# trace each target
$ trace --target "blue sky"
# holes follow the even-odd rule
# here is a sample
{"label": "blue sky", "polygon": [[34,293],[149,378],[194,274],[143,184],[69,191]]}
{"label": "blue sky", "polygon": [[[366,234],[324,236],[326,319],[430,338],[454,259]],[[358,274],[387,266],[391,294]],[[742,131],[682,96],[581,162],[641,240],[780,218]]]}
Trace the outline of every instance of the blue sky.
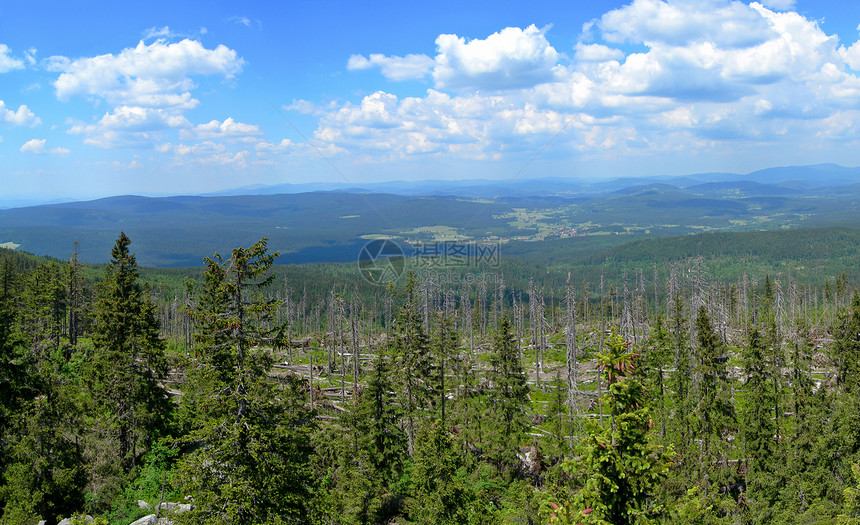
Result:
{"label": "blue sky", "polygon": [[453,178],[610,177],[718,171],[746,172],[770,166],[830,162],[860,166],[860,4],[851,2],[773,0],[749,3],[708,0],[608,2],[567,2],[368,2],[302,1],[261,3],[205,2],[89,3],[7,2],[0,4],[0,174],[3,199],[87,198],[128,193],[155,195],[205,192],[256,184]]}

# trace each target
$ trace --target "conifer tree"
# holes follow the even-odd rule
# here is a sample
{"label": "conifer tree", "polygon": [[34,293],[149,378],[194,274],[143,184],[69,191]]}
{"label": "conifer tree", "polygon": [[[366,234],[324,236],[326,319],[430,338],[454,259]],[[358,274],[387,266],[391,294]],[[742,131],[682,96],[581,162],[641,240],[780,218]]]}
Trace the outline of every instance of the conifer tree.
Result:
{"label": "conifer tree", "polygon": [[99,299],[95,307],[94,352],[90,365],[91,392],[98,409],[97,421],[107,426],[107,434],[117,441],[116,456],[123,472],[130,472],[158,430],[164,427],[169,408],[164,390],[157,384],[157,379],[166,373],[165,343],[159,336],[159,326],[155,306],[148,296],[148,290],[141,285],[135,256],[129,249],[131,241],[123,231],[111,251],[111,261],[106,267]]}
{"label": "conifer tree", "polygon": [[746,409],[743,415],[743,423],[746,454],[748,461],[747,488],[747,503],[759,520],[769,520],[767,514],[778,492],[775,458],[776,453],[774,440],[776,428],[772,415],[775,402],[772,385],[773,381],[767,372],[765,360],[765,350],[761,336],[757,329],[753,329],[750,333],[744,359]]}
{"label": "conifer tree", "polygon": [[435,398],[433,390],[435,380],[431,358],[429,337],[423,326],[423,319],[419,311],[420,304],[416,295],[418,284],[414,274],[410,271],[407,276],[407,282],[403,293],[404,303],[396,315],[396,328],[392,344],[392,349],[398,366],[403,399],[401,405],[403,406],[410,454],[414,449],[414,442],[418,422],[424,409],[428,408]]}
{"label": "conifer tree", "polygon": [[857,393],[860,382],[860,294],[855,293],[852,298],[850,307],[845,312],[841,313],[837,322],[833,329],[835,340],[833,351],[833,358],[836,370],[836,376],[837,386],[844,391]]}
{"label": "conifer tree", "polygon": [[202,417],[185,441],[193,448],[180,462],[178,480],[184,490],[195,497],[194,509],[177,517],[178,523],[197,524],[231,523],[238,524],[299,523],[307,521],[307,503],[310,491],[309,467],[311,416],[302,399],[304,387],[297,378],[270,379],[267,374],[273,362],[269,346],[278,329],[273,322],[279,301],[264,298],[262,293],[273,277],[268,272],[277,254],[268,252],[266,238],[249,247],[234,249],[228,261],[217,255],[206,259],[207,266],[198,319],[204,332],[195,360],[188,366],[194,368],[188,385]]}
{"label": "conifer tree", "polygon": [[489,428],[485,438],[489,443],[488,454],[502,470],[512,469],[515,463],[518,449],[528,425],[526,410],[529,390],[510,322],[506,315],[502,315],[493,339],[493,352],[490,358],[491,369],[490,374],[492,385],[488,397],[487,415]]}
{"label": "conifer tree", "polygon": [[646,522],[663,514],[665,510],[654,496],[672,464],[673,450],[665,450],[654,442],[653,423],[647,406],[648,394],[638,373],[637,355],[628,348],[629,344],[614,332],[607,338],[604,351],[598,355],[598,365],[608,387],[603,406],[609,409],[610,421],[591,424],[586,438],[581,445],[579,457],[565,462],[564,467],[581,487],[572,501],[561,505],[553,503],[553,523],[575,523],[609,525],[623,525]]}
{"label": "conifer tree", "polygon": [[695,419],[695,434],[702,444],[698,455],[700,476],[709,486],[713,485],[717,489],[721,488],[726,481],[726,469],[728,452],[725,438],[727,433],[734,428],[734,410],[730,400],[730,390],[725,350],[718,334],[715,332],[706,308],[701,305],[695,322],[697,338],[694,373],[697,378],[694,395],[697,402],[693,411]]}
{"label": "conifer tree", "polygon": [[467,523],[468,517],[466,509],[468,502],[467,494],[462,479],[458,474],[463,465],[462,453],[458,449],[450,435],[438,420],[432,422],[420,431],[418,436],[410,480],[411,493],[406,505],[410,517],[414,523],[425,525],[451,525]]}

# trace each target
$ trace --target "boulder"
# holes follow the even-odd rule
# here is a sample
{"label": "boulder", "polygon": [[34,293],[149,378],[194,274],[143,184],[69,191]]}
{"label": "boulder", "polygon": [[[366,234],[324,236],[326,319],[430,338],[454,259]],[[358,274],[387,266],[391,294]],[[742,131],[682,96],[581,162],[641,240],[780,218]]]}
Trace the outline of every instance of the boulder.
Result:
{"label": "boulder", "polygon": [[156,514],[151,514],[138,519],[129,525],[155,525],[158,521]]}
{"label": "boulder", "polygon": [[[70,525],[72,520],[72,518],[65,518],[58,523],[58,525]],[[88,523],[92,523],[94,522],[94,518],[90,515],[86,515],[84,518]]]}
{"label": "boulder", "polygon": [[192,509],[192,505],[187,503],[163,502],[157,505],[155,510],[164,513],[169,513],[173,512],[177,513],[189,511]]}
{"label": "boulder", "polygon": [[148,502],[142,500],[138,500],[137,503],[138,507],[142,510],[152,510],[152,508]]}

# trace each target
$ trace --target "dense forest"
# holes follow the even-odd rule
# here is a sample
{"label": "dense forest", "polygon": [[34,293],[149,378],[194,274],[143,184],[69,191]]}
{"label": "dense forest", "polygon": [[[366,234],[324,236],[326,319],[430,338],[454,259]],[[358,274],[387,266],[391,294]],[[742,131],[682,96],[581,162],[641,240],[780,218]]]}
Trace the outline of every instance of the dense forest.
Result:
{"label": "dense forest", "polygon": [[[563,272],[551,254],[541,267],[515,261],[484,279],[450,281],[430,272],[408,272],[394,285],[376,288],[358,278],[337,278],[340,267],[283,268],[265,241],[206,259],[204,269],[163,271],[138,268],[130,238],[122,233],[114,244],[109,265],[96,267],[0,249],[0,524],[33,524],[89,514],[99,523],[129,524],[153,514],[178,524],[391,523],[441,524],[546,523],[618,524],[669,523],[860,523],[860,300],[847,273],[822,274],[807,263],[823,256],[812,247],[795,258],[791,272],[771,274],[735,261],[715,273],[681,241],[660,267],[642,262],[655,245],[635,245],[621,255],[592,254],[592,270]],[[738,245],[719,236],[717,251],[730,260]],[[852,254],[836,253],[849,265]],[[832,233],[853,240],[854,232]]]}

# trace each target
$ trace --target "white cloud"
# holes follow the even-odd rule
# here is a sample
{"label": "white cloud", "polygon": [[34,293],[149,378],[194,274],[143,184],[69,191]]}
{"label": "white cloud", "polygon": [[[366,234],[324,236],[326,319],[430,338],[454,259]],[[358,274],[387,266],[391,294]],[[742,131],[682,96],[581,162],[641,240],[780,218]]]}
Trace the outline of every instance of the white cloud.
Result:
{"label": "white cloud", "polygon": [[143,31],[142,35],[146,40],[154,38],[163,38],[172,36],[176,35],[170,30],[169,26],[164,26],[160,28],[156,27],[151,27]]}
{"label": "white cloud", "polygon": [[67,148],[57,147],[50,150],[45,150],[46,140],[44,139],[31,139],[21,146],[19,151],[23,153],[28,153],[40,155],[43,154],[48,153],[61,156],[66,156],[71,152]]}
{"label": "white cloud", "polygon": [[24,61],[10,56],[11,51],[8,46],[4,44],[0,44],[0,73],[5,73],[14,70],[24,68]]}
{"label": "white cloud", "polygon": [[228,21],[250,28],[255,25],[257,29],[262,29],[262,21],[258,19],[251,19],[245,16],[233,16],[229,18],[228,17]]}
{"label": "white cloud", "polygon": [[25,59],[28,65],[31,66],[35,65],[37,62],[36,57],[37,53],[37,49],[32,47],[25,52]]}
{"label": "white cloud", "polygon": [[686,0],[672,3],[661,0],[635,0],[631,4],[604,14],[597,23],[605,41],[616,43],[625,42],[643,43],[650,45],[658,43],[683,46],[695,42],[709,42],[720,47],[743,47],[758,44],[773,36],[768,24],[747,5],[737,1],[699,0]]}
{"label": "white cloud", "polygon": [[293,142],[289,139],[282,139],[278,144],[267,141],[262,141],[258,142],[255,146],[255,150],[259,152],[277,152],[289,150],[290,148],[294,146]]}
{"label": "white cloud", "polygon": [[578,61],[591,61],[600,62],[612,60],[622,60],[625,56],[623,51],[599,44],[585,44],[578,42],[575,48],[576,51],[575,56]]}
{"label": "white cloud", "polygon": [[431,72],[437,89],[469,90],[474,89],[497,90],[524,88],[552,80],[560,56],[545,38],[548,27],[540,29],[532,25],[524,29],[508,27],[483,39],[468,39],[452,34],[440,34],[436,40],[437,54],[434,59],[422,54],[409,54],[405,56],[374,54],[368,56],[352,55],[348,60],[347,69],[352,71],[379,68],[386,79],[397,81],[421,79]]}
{"label": "white cloud", "polygon": [[860,71],[860,41],[857,41],[847,48],[841,46],[838,51],[841,57],[850,68],[856,71]]}
{"label": "white cloud", "polygon": [[437,89],[507,89],[528,87],[551,80],[559,55],[547,40],[545,34],[548,28],[540,29],[533,25],[524,29],[509,27],[484,39],[467,40],[454,34],[442,34],[435,40],[438,50],[433,75]]}
{"label": "white cloud", "polygon": [[40,154],[44,153],[44,148],[46,143],[46,139],[31,139],[21,146],[20,152],[25,153]]}
{"label": "white cloud", "polygon": [[185,117],[166,110],[132,106],[121,106],[104,115],[98,122],[91,124],[75,124],[69,129],[69,133],[84,136],[84,143],[105,148],[118,147],[142,147],[149,146],[161,140],[163,130],[177,128],[186,128],[192,125]]}
{"label": "white cloud", "polygon": [[425,77],[430,71],[435,62],[432,58],[422,54],[409,54],[404,57],[396,56],[387,56],[380,54],[372,54],[367,58],[361,55],[352,55],[348,61],[347,70],[363,70],[378,67],[385,78],[395,81],[413,80]]}
{"label": "white cloud", "polygon": [[160,145],[155,149],[161,153],[173,152],[176,156],[176,164],[181,166],[188,164],[228,166],[238,168],[245,168],[248,164],[249,151],[243,150],[236,152],[228,150],[223,144],[207,141],[195,144],[179,144],[173,145],[168,143]]}
{"label": "white cloud", "polygon": [[[841,47],[835,35],[825,33],[817,22],[793,11],[787,2],[749,3],[720,0],[634,0],[631,4],[609,12],[589,24],[571,59],[555,51],[544,30],[508,28],[483,39],[470,40],[454,35],[439,35],[432,71],[436,86],[424,96],[403,98],[381,91],[355,102],[319,106],[299,100],[286,108],[319,117],[315,138],[318,146],[365,154],[368,159],[394,159],[420,155],[442,155],[469,158],[492,158],[540,148],[547,143],[588,154],[646,154],[650,152],[707,149],[726,143],[748,145],[796,143],[809,148],[809,139],[856,140],[860,116],[860,41]],[[353,55],[349,69],[382,68],[398,57]]]}
{"label": "white cloud", "polygon": [[50,72],[62,72],[66,70],[71,63],[70,59],[64,56],[58,56],[56,55],[43,59],[41,64],[44,69]]}
{"label": "white cloud", "polygon": [[70,61],[62,57],[51,57],[45,66],[51,70],[63,71],[54,83],[59,100],[67,100],[74,96],[93,96],[104,99],[111,104],[165,108],[190,109],[199,103],[191,97],[190,91],[194,88],[193,75],[216,75],[231,79],[242,70],[243,61],[234,51],[221,44],[214,49],[206,49],[200,42],[186,39],[176,43],[167,43],[160,40],[147,45],[142,41],[134,48],[128,48],[116,55],[110,54]]}
{"label": "white cloud", "polygon": [[262,135],[262,131],[257,126],[234,121],[233,118],[228,118],[222,122],[213,120],[206,124],[201,124],[193,128],[180,130],[180,138],[185,139],[223,139],[243,141],[248,142],[255,141],[258,136]]}
{"label": "white cloud", "polygon": [[34,114],[26,105],[22,105],[15,111],[6,108],[4,101],[0,100],[0,121],[6,122],[15,125],[25,125],[33,127],[41,124],[41,119]]}

